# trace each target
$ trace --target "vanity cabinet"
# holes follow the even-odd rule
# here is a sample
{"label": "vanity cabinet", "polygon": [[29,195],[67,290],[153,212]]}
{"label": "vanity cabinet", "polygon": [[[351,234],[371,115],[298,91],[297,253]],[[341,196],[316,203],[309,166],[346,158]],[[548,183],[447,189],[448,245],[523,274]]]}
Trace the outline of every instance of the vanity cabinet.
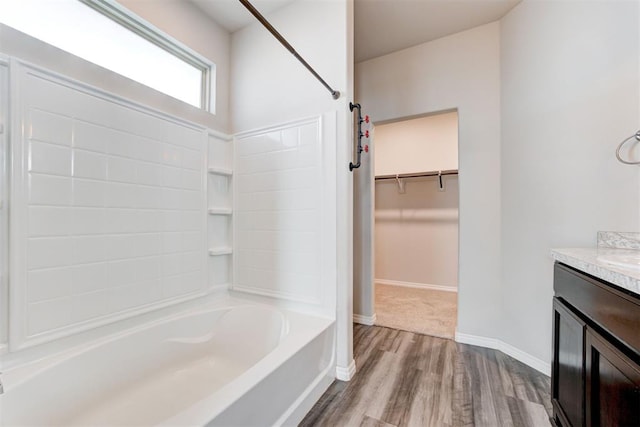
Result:
{"label": "vanity cabinet", "polygon": [[558,298],[554,298],[554,319],[553,323],[554,333],[552,376],[552,399],[555,415],[562,421],[561,426],[580,426],[584,425],[585,386],[584,363],[585,322],[569,308]]}
{"label": "vanity cabinet", "polygon": [[640,296],[615,286],[560,263],[556,263],[554,273],[553,334],[552,383],[552,401],[554,413],[554,422],[559,426],[568,427],[589,426],[640,426]]}

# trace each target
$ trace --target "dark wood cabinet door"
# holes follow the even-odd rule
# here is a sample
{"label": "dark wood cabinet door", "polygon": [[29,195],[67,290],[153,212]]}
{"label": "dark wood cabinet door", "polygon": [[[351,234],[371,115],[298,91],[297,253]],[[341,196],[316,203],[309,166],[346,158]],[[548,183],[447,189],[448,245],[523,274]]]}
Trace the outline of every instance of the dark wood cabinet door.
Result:
{"label": "dark wood cabinet door", "polygon": [[574,313],[558,298],[554,298],[552,374],[552,401],[554,409],[554,416],[556,423],[564,427],[584,427],[584,410],[585,406],[584,389],[584,336],[586,327],[584,322]]}
{"label": "dark wood cabinet door", "polygon": [[630,426],[640,426],[640,368],[637,364],[595,331],[588,327],[586,334],[586,423],[587,427]]}

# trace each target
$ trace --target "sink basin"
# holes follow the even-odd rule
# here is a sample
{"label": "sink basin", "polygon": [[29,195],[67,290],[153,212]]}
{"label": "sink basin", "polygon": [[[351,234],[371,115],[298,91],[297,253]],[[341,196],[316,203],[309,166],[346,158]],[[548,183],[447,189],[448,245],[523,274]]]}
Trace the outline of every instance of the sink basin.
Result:
{"label": "sink basin", "polygon": [[597,258],[598,261],[609,264],[615,266],[629,269],[640,270],[640,253],[636,254],[618,254],[598,255]]}

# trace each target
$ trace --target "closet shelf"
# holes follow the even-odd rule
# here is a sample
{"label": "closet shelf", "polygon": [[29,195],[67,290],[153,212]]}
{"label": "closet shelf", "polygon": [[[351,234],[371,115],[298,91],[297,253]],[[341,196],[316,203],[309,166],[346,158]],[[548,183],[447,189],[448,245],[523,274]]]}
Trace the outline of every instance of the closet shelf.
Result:
{"label": "closet shelf", "polygon": [[233,211],[231,208],[211,208],[207,210],[210,215],[232,215]]}
{"label": "closet shelf", "polygon": [[386,175],[381,175],[375,176],[375,180],[399,179],[410,178],[415,178],[436,176],[453,175],[458,175],[458,171],[456,168],[451,170],[443,170],[429,171],[413,173],[409,173]]}
{"label": "closet shelf", "polygon": [[209,251],[209,255],[212,256],[229,255],[233,253],[233,249],[230,247],[216,247],[214,248],[210,248]]}
{"label": "closet shelf", "polygon": [[217,167],[209,167],[208,170],[209,173],[212,174],[228,176],[232,176],[234,172],[230,169],[221,168]]}

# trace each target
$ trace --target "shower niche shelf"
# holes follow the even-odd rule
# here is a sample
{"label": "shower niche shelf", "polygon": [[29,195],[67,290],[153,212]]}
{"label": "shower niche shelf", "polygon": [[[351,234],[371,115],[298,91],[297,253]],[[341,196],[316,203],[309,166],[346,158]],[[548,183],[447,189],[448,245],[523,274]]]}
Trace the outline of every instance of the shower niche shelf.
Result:
{"label": "shower niche shelf", "polygon": [[209,208],[207,212],[211,215],[232,215],[233,211],[231,208]]}
{"label": "shower niche shelf", "polygon": [[209,255],[211,256],[215,256],[230,255],[234,252],[233,251],[232,247],[217,247],[209,249]]}
{"label": "shower niche shelf", "polygon": [[231,176],[234,174],[233,173],[232,169],[228,169],[217,167],[210,167],[209,166],[208,171],[209,174],[227,176]]}
{"label": "shower niche shelf", "polygon": [[233,243],[232,233],[233,227],[233,199],[232,195],[233,183],[233,140],[209,134],[207,178],[207,196],[208,214],[207,223],[209,266],[209,285],[216,289],[229,288],[232,281],[232,265]]}

